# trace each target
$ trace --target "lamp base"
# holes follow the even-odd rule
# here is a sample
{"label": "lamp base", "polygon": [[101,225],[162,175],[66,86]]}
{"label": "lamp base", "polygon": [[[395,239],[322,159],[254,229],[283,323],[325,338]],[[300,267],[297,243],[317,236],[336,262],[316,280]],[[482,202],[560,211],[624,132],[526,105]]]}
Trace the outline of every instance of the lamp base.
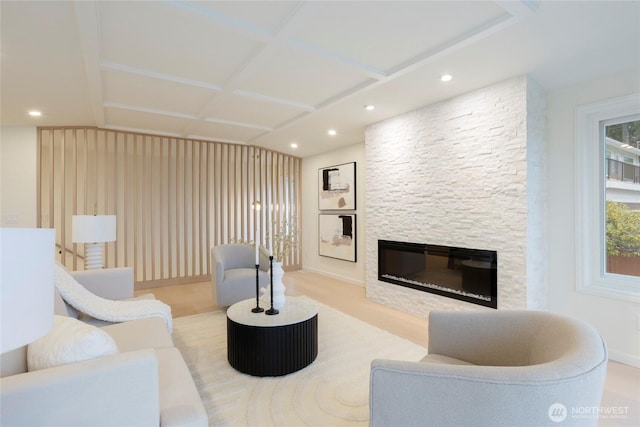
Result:
{"label": "lamp base", "polygon": [[99,269],[104,267],[104,250],[103,243],[85,243],[85,269]]}

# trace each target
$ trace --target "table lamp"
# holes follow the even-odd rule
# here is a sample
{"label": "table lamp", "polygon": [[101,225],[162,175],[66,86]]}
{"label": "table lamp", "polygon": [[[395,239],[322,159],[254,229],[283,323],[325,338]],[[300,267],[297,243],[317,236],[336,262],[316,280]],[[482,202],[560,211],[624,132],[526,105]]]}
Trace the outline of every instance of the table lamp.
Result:
{"label": "table lamp", "polygon": [[104,268],[104,242],[116,241],[116,215],[73,215],[72,220],[72,241],[75,243],[85,243],[85,269]]}

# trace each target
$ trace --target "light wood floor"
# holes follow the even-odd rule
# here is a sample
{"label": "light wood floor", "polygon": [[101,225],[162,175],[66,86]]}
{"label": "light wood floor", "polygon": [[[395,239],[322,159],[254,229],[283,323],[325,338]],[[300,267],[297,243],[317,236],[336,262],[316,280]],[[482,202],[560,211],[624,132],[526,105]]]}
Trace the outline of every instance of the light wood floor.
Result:
{"label": "light wood floor", "polygon": [[[285,273],[283,280],[287,295],[304,295],[394,334],[426,347],[427,343],[427,320],[393,309],[371,301],[366,298],[364,288],[321,275],[302,271],[294,271]],[[600,419],[599,426],[640,426],[640,369],[619,363],[610,361],[608,365],[608,369],[603,398],[602,407],[627,407],[627,416],[619,419]],[[174,317],[186,316],[221,309],[212,304],[210,282],[171,286],[136,291],[136,295],[151,292],[159,299],[170,305]]]}

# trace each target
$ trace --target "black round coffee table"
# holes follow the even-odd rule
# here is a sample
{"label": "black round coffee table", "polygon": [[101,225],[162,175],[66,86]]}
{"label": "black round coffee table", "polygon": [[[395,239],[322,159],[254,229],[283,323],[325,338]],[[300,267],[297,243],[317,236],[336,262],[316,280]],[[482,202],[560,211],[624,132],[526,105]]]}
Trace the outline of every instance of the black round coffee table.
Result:
{"label": "black round coffee table", "polygon": [[281,308],[279,314],[270,316],[263,313],[254,313],[250,310],[256,305],[255,299],[245,300],[230,306],[227,311],[227,328],[228,362],[238,371],[255,376],[281,376],[300,370],[313,362],[318,354],[317,333],[318,319],[316,306],[309,299],[302,297],[288,297],[285,306]]}

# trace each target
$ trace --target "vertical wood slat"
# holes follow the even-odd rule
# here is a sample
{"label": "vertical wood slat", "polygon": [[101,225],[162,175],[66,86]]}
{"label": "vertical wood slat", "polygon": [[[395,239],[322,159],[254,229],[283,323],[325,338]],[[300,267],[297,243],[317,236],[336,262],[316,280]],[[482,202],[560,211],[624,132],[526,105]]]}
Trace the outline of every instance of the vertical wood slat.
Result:
{"label": "vertical wood slat", "polygon": [[214,167],[216,172],[214,178],[214,189],[215,205],[214,227],[215,233],[214,244],[213,246],[221,244],[222,240],[221,233],[222,235],[222,219],[221,210],[222,190],[221,192],[222,184],[222,160],[221,155],[222,145],[216,145],[214,151]]}
{"label": "vertical wood slat", "polygon": [[191,140],[191,204],[190,202],[191,210],[191,269],[192,275],[195,275],[196,269],[196,259],[197,261],[196,250],[197,239],[196,230],[196,203],[197,187],[195,178],[196,174],[196,142]]}
{"label": "vertical wood slat", "polygon": [[141,143],[141,150],[142,152],[140,161],[142,166],[139,188],[140,188],[140,197],[141,201],[140,216],[140,221],[139,225],[140,231],[140,237],[142,253],[142,260],[140,263],[140,270],[142,270],[142,281],[148,281],[148,270],[147,245],[149,237],[148,231],[149,215],[148,203],[149,197],[147,162],[147,155],[148,137],[143,135]]}
{"label": "vertical wood slat", "polygon": [[[249,201],[250,204],[253,204],[257,198],[258,174],[257,175],[258,167],[258,151],[255,147],[252,151],[252,185],[251,198]],[[251,210],[250,219],[251,226],[249,232],[249,240],[255,240],[256,215]]]}
{"label": "vertical wood slat", "polygon": [[[73,188],[73,203],[72,210],[74,214],[78,212],[78,199],[77,195],[78,191],[78,177],[77,152],[78,148],[77,141],[77,131],[73,129],[73,143],[72,147],[73,151],[72,159],[73,167],[73,176],[72,180]],[[77,270],[77,263],[78,259],[77,254],[77,243],[72,243],[73,270]]]}
{"label": "vertical wood slat", "polygon": [[124,232],[123,235],[124,240],[123,244],[124,248],[123,253],[123,266],[131,265],[129,260],[131,259],[132,253],[131,249],[132,237],[130,214],[134,200],[132,200],[133,182],[133,178],[131,172],[131,156],[130,152],[131,144],[130,139],[132,135],[121,134],[121,140],[122,146],[124,184],[121,196],[123,199],[123,206],[122,215],[118,218],[124,220],[124,224],[120,225]]}
{"label": "vertical wood slat", "polygon": [[66,190],[65,167],[66,150],[65,141],[65,131],[62,129],[60,143],[60,180],[61,184],[60,199],[60,231],[61,229],[60,240],[62,259],[66,261],[66,237],[65,233],[66,217]]}
{"label": "vertical wood slat", "polygon": [[[39,128],[38,159],[38,225],[46,226],[39,213],[48,209],[50,226],[58,228],[59,242],[63,248],[61,260],[65,264],[68,252],[75,268],[81,265],[84,248],[63,249],[71,243],[70,216],[77,214],[117,214],[117,239],[106,252],[106,267],[134,266],[136,282],[182,283],[192,278],[201,279],[210,274],[210,247],[234,240],[253,240],[258,222],[260,227],[259,244],[267,245],[266,237],[270,224],[277,233],[276,223],[300,212],[299,177],[300,159],[257,147],[145,135],[136,133],[81,127],[67,128]],[[255,215],[252,205],[256,199],[262,202],[261,216]],[[288,263],[299,264],[298,252],[287,255]]]}
{"label": "vertical wood slat", "polygon": [[206,174],[206,189],[207,199],[205,215],[206,221],[206,242],[204,250],[205,250],[205,258],[207,267],[206,271],[210,272],[212,271],[211,264],[211,258],[209,250],[212,246],[211,241],[211,224],[210,220],[211,216],[209,196],[211,194],[210,181],[210,166],[209,168],[210,150],[211,144],[205,144],[206,150],[206,158],[205,162],[206,166],[205,168]]}
{"label": "vertical wood slat", "polygon": [[173,174],[173,158],[174,142],[173,138],[169,138],[167,144],[167,168],[166,172],[167,176],[167,213],[166,218],[167,240],[166,248],[167,254],[167,278],[173,278],[173,243],[175,239],[173,236],[173,212],[171,208],[172,207],[173,193],[171,186]]}
{"label": "vertical wood slat", "polygon": [[150,279],[153,280],[156,278],[155,263],[156,257],[154,256],[156,236],[154,224],[155,224],[155,212],[159,212],[154,209],[154,190],[155,186],[154,167],[153,168],[155,162],[153,161],[155,154],[154,145],[155,147],[155,138],[150,138],[150,141],[144,145],[150,147],[150,156],[148,181],[149,193],[149,214],[144,218],[148,218],[150,225],[149,237],[151,254],[150,261],[151,266],[150,273]]}
{"label": "vertical wood slat", "polygon": [[98,195],[99,173],[99,166],[98,168],[99,160],[99,149],[98,134],[96,134],[94,140],[94,161],[95,173],[93,176],[94,189],[93,190],[93,198],[92,213],[95,214],[98,212]]}
{"label": "vertical wood slat", "polygon": [[174,218],[175,235],[174,242],[174,252],[176,260],[175,265],[175,273],[173,277],[180,277],[180,243],[182,240],[180,237],[180,205],[179,201],[180,195],[180,166],[179,168],[180,160],[180,149],[182,145],[178,143],[178,140],[175,140],[176,155],[175,172],[175,196],[174,203],[175,207]]}
{"label": "vertical wood slat", "polygon": [[[110,164],[110,158],[108,138],[108,132],[103,134],[103,144],[105,148],[103,157],[103,166],[104,174],[100,179],[103,184],[103,204],[104,208],[100,211],[110,215],[111,211],[109,209],[109,188],[108,184],[110,180],[106,178],[109,176],[108,172]],[[105,244],[104,253],[104,259],[105,265],[109,265],[109,252]]]}
{"label": "vertical wood slat", "polygon": [[186,220],[187,216],[187,193],[188,195],[187,186],[187,166],[186,168],[187,160],[187,140],[182,144],[183,148],[183,169],[182,178],[183,182],[182,191],[182,210],[181,215],[183,227],[183,233],[181,242],[182,253],[184,261],[182,266],[182,270],[185,276],[188,274],[188,269],[187,248],[188,224]]}
{"label": "vertical wood slat", "polygon": [[[119,163],[118,161],[117,140],[117,136],[114,132],[109,134],[113,136],[113,170],[111,171],[112,185],[112,195],[114,204],[112,213],[116,215],[116,219],[118,215],[119,200],[117,199],[119,178],[118,168]],[[114,257],[114,265],[117,265],[118,255],[118,237],[117,239],[118,229],[116,224],[116,241],[113,243],[114,247],[113,253]]]}
{"label": "vertical wood slat", "polygon": [[[54,176],[54,152],[55,154],[54,145],[54,131],[50,129],[49,136],[49,199],[49,227],[55,228],[55,218],[54,214],[55,210],[54,203],[54,191],[55,187]],[[65,262],[64,257],[62,257],[61,262]]]}
{"label": "vertical wood slat", "polygon": [[[168,277],[171,278],[175,277],[173,273],[173,266],[175,242],[177,241],[177,234],[173,226],[177,221],[175,214],[176,211],[169,209],[168,221],[167,225],[170,232],[169,237],[168,254],[169,252],[169,270]],[[168,160],[168,169],[171,169],[171,153],[176,152],[175,158],[177,159],[177,150],[175,139],[171,138],[170,141],[170,151]],[[177,170],[175,166],[177,166],[177,160],[176,160],[174,167],[174,175],[169,173],[170,177],[176,176],[175,180],[177,190]],[[174,194],[173,199],[175,205],[177,205],[177,199],[176,194],[171,189],[169,194]],[[169,208],[171,205],[171,198],[169,201]],[[172,216],[174,221],[172,223]]]}
{"label": "vertical wood slat", "polygon": [[[159,196],[160,214],[159,218],[160,238],[160,278],[164,277],[165,269],[164,271],[165,261],[165,236],[162,225],[164,224],[163,218],[165,211],[165,207],[164,198],[165,192],[161,190]],[[159,178],[161,182],[160,186],[164,189],[164,178],[166,175],[164,171],[164,147],[166,144],[166,138],[162,138],[160,142],[159,169]]]}
{"label": "vertical wood slat", "polygon": [[138,281],[139,274],[138,273],[138,250],[139,246],[138,231],[138,214],[139,210],[138,183],[139,182],[138,175],[138,140],[139,136],[135,135],[133,142],[133,176],[134,180],[133,187],[134,194],[133,195],[134,202],[133,207],[133,254],[133,263],[136,269],[136,281]]}
{"label": "vertical wood slat", "polygon": [[226,206],[226,210],[224,218],[225,229],[222,237],[225,242],[231,239],[233,234],[232,227],[232,207],[231,203],[224,203],[225,201],[229,201],[233,190],[231,180],[232,176],[231,157],[232,159],[231,151],[231,147],[226,144],[223,148],[224,157],[223,158],[224,179],[225,187],[223,193],[223,205]]}
{"label": "vertical wood slat", "polygon": [[[208,234],[208,229],[206,226],[204,218],[205,212],[203,205],[207,205],[206,200],[207,200],[206,193],[206,176],[207,178],[206,169],[206,150],[207,144],[202,143],[200,144],[199,165],[199,200],[201,201],[198,215],[199,229],[200,230],[199,237],[199,263],[201,272],[206,267],[206,271],[209,271],[206,260],[207,254],[207,249],[206,245],[208,241],[206,237]],[[205,203],[201,203],[204,199]],[[207,234],[203,236],[204,232]]]}

